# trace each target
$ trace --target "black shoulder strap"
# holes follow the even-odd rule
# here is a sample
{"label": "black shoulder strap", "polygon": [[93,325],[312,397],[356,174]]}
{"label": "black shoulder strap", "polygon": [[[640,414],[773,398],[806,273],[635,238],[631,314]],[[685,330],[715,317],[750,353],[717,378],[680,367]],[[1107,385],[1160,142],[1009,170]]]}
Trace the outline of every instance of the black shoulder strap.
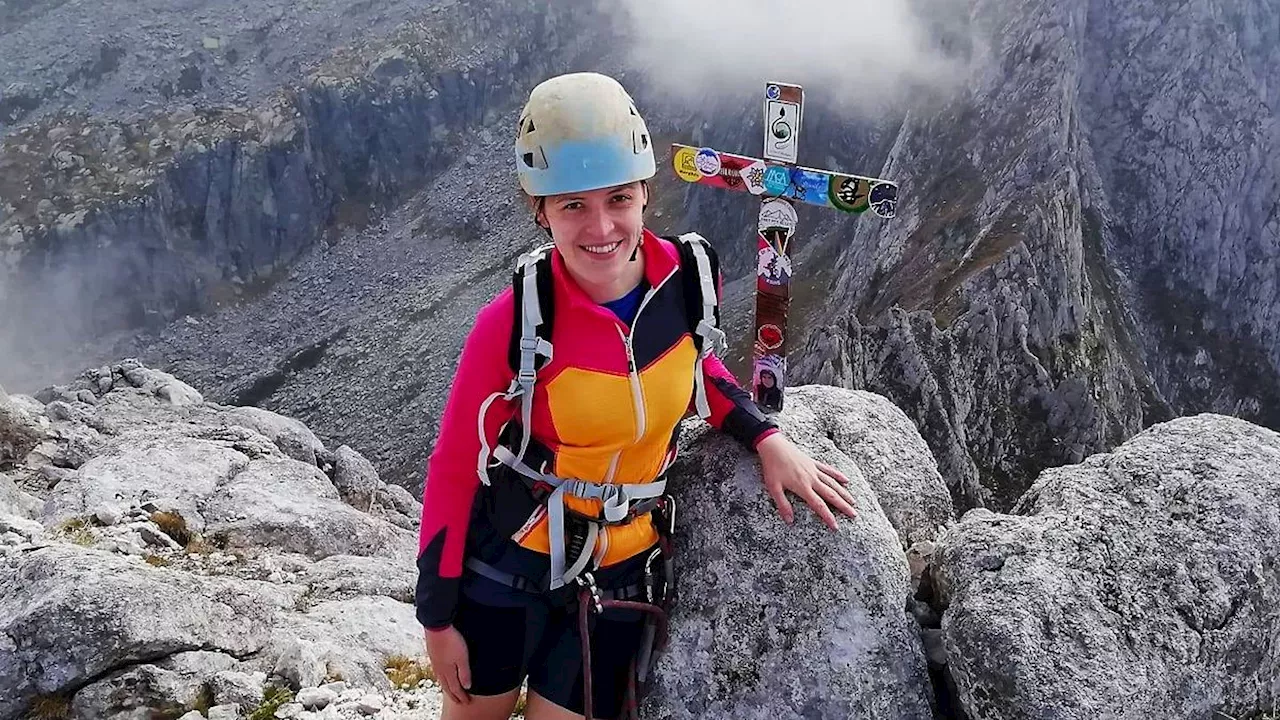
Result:
{"label": "black shoulder strap", "polygon": [[716,326],[720,325],[719,271],[718,258],[712,245],[699,235],[691,233],[683,236],[662,236],[675,244],[679,252],[687,324],[698,352],[703,351],[703,337],[696,330],[702,318],[702,305],[704,301],[698,263],[690,243],[697,242],[701,244],[708,258],[712,279],[711,286],[717,288],[717,296],[714,300],[714,314]]}
{"label": "black shoulder strap", "polygon": [[[554,299],[554,288],[551,264],[551,246],[547,245],[534,252],[539,254],[534,262],[536,274],[535,278],[542,322],[536,329],[537,336],[549,343],[551,342],[555,314],[553,305]],[[519,371],[521,355],[520,341],[523,324],[522,319],[524,296],[524,278],[530,265],[521,262],[513,272],[512,281],[514,308],[512,329],[509,341],[508,354],[508,363],[514,373]],[[536,368],[540,369],[546,362],[546,358],[542,356],[537,362]]]}

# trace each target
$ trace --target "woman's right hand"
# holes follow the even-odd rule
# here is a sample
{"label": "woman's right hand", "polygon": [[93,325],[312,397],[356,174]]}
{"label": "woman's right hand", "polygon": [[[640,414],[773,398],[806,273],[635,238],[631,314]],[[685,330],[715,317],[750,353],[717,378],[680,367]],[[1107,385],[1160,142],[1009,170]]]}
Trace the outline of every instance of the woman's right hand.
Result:
{"label": "woman's right hand", "polygon": [[459,631],[451,625],[440,630],[424,629],[426,650],[437,680],[454,702],[461,705],[469,704],[470,699],[467,689],[471,686],[468,652],[465,640]]}

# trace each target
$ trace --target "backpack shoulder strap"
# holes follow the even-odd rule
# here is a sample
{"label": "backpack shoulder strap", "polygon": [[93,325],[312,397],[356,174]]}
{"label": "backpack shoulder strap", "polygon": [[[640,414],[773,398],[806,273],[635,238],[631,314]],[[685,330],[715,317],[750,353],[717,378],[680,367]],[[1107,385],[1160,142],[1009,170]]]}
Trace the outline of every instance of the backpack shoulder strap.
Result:
{"label": "backpack shoulder strap", "polygon": [[520,416],[522,439],[515,459],[523,459],[530,438],[534,389],[537,373],[553,356],[552,335],[554,316],[553,300],[554,290],[551,262],[552,244],[547,244],[521,256],[513,273],[513,284],[514,315],[508,351],[508,363],[516,376],[506,394],[507,399],[519,397],[521,401],[521,412]]}
{"label": "backpack shoulder strap", "polygon": [[727,347],[725,332],[720,329],[719,284],[719,271],[718,258],[713,247],[707,240],[697,233],[689,232],[673,239],[680,253],[685,302],[686,320],[698,352],[695,370],[695,403],[700,416],[705,419],[711,415],[707,400],[702,366],[704,358],[712,353],[723,354]]}

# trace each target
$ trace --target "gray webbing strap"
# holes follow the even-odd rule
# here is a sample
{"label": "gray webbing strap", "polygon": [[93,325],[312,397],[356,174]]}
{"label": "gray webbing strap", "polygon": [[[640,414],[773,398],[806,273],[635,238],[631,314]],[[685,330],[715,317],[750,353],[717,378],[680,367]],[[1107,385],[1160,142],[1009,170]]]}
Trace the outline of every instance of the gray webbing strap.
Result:
{"label": "gray webbing strap", "polygon": [[700,417],[704,419],[709,418],[711,413],[707,398],[703,365],[704,358],[712,353],[722,354],[727,348],[726,334],[716,326],[714,310],[716,299],[716,278],[712,277],[710,261],[703,244],[704,240],[698,233],[687,233],[678,237],[680,241],[686,243],[690,248],[696,260],[702,298],[702,317],[697,326],[696,333],[703,338],[703,348],[695,363],[695,404]]}
{"label": "gray webbing strap", "polygon": [[645,483],[596,483],[561,478],[534,470],[503,446],[494,449],[494,458],[528,478],[546,483],[555,489],[547,501],[550,560],[551,589],[556,589],[573,580],[585,567],[587,559],[594,548],[598,524],[589,522],[591,529],[588,544],[572,568],[565,568],[565,512],[564,499],[566,495],[586,499],[602,500],[605,521],[617,522],[626,518],[632,501],[659,498],[665,493],[666,479]]}

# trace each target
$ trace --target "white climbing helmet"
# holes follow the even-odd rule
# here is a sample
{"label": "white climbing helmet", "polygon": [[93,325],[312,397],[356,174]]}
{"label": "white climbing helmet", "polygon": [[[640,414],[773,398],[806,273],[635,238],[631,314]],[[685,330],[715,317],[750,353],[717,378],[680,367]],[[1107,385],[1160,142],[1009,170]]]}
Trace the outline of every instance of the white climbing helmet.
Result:
{"label": "white climbing helmet", "polygon": [[597,73],[583,72],[560,75],[542,82],[533,89],[521,114],[515,148],[517,172],[522,187],[530,196],[539,197],[611,187],[651,178],[657,173],[651,137],[631,97],[616,79]]}

